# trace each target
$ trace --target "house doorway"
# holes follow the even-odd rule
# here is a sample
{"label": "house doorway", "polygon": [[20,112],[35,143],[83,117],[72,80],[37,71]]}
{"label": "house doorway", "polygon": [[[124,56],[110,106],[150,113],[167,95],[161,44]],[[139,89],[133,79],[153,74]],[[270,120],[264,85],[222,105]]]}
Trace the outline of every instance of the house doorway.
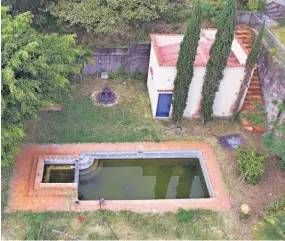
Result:
{"label": "house doorway", "polygon": [[172,100],[172,94],[168,94],[162,93],[164,94],[159,94],[158,100],[156,113],[156,117],[169,117],[171,104]]}

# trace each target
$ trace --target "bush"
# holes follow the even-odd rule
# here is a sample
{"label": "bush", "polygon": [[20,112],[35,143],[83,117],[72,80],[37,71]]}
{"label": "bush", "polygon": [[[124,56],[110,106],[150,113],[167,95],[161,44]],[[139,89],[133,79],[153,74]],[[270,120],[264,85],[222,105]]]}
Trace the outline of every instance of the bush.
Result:
{"label": "bush", "polygon": [[250,147],[246,148],[242,147],[238,147],[237,152],[238,167],[240,175],[245,179],[247,183],[252,184],[257,184],[259,180],[259,179],[264,173],[265,172],[264,163],[265,159],[269,156],[266,154],[258,153],[254,147]]}
{"label": "bush", "polygon": [[249,0],[248,3],[248,10],[253,11],[254,11],[258,10],[259,0]]}
{"label": "bush", "polygon": [[279,201],[274,202],[268,206],[265,210],[266,211],[266,215],[261,222],[259,222],[255,227],[254,225],[253,229],[255,233],[256,239],[273,240],[285,240],[285,197]]}
{"label": "bush", "polygon": [[172,26],[172,30],[175,31],[179,30],[181,26],[179,25],[181,24],[177,23]]}
{"label": "bush", "polygon": [[217,2],[212,2],[204,1],[200,2],[202,3],[202,13],[203,19],[209,19],[217,17],[220,13],[221,14],[225,1],[221,0]]}
{"label": "bush", "polygon": [[133,79],[138,80],[142,80],[140,81],[146,80],[146,75],[142,74],[138,68],[135,69],[134,72],[131,73],[126,71],[123,65],[121,65],[118,70],[118,72],[113,72],[109,73],[109,78],[112,79],[122,79],[126,81],[127,80]]}
{"label": "bush", "polygon": [[258,11],[262,13],[265,13],[266,11],[266,4],[267,6],[266,0],[259,0],[258,3]]}
{"label": "bush", "polygon": [[264,217],[262,221],[257,224],[253,229],[255,233],[255,235],[257,239],[275,240],[284,240],[285,238],[285,196],[284,198],[278,201],[274,202],[267,207],[265,209],[266,216]]}
{"label": "bush", "polygon": [[279,20],[278,22],[278,26],[283,27],[281,26],[285,26],[285,20]]}
{"label": "bush", "polygon": [[283,211],[282,213],[282,211],[278,213],[265,218],[253,228],[253,229],[255,233],[256,239],[271,240],[285,240],[285,212]]}
{"label": "bush", "polygon": [[284,169],[285,171],[285,139],[275,136],[273,133],[269,132],[267,133],[266,133],[262,139],[263,144],[267,147],[269,151],[272,155],[276,155],[280,157],[280,162],[279,164],[280,168]]}
{"label": "bush", "polygon": [[277,213],[281,211],[285,211],[285,196],[284,198],[278,201],[272,203],[268,206],[265,209],[267,215],[272,215]]}
{"label": "bush", "polygon": [[169,23],[174,23],[172,22],[179,23],[184,22],[190,18],[192,10],[189,6],[181,4],[182,3],[170,3],[163,15],[163,19],[164,19]]}

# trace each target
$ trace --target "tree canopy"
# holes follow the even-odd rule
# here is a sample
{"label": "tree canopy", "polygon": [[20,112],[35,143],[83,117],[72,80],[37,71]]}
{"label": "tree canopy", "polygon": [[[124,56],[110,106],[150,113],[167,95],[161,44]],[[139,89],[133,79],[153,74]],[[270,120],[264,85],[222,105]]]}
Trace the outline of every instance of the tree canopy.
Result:
{"label": "tree canopy", "polygon": [[168,0],[112,0],[113,1],[107,0],[104,1],[100,0],[84,0],[78,1],[60,0],[56,3],[50,4],[47,8],[53,16],[57,17],[59,21],[69,23],[70,26],[78,25],[90,31],[106,33],[107,32],[119,32],[123,30],[125,31],[128,27],[159,18],[161,13],[167,9]]}
{"label": "tree canopy", "polygon": [[222,15],[218,16],[217,23],[217,31],[215,41],[212,46],[210,52],[210,58],[207,63],[205,80],[203,86],[202,95],[201,112],[203,119],[205,123],[211,120],[213,111],[213,105],[216,93],[219,88],[220,82],[223,78],[223,73],[226,66],[229,55],[230,55],[232,42],[234,38],[234,31],[236,20],[236,14],[237,4],[236,0],[228,0],[223,10]]}
{"label": "tree canopy", "polygon": [[174,121],[181,121],[182,117],[187,104],[188,95],[189,89],[194,72],[194,63],[196,55],[199,42],[200,36],[202,17],[202,13],[200,1],[198,0],[195,5],[194,11],[192,16],[188,23],[185,35],[180,45],[180,49],[179,54],[177,65],[177,73],[176,77],[174,81],[174,85],[173,98],[174,96],[173,105],[173,117]]}
{"label": "tree canopy", "polygon": [[67,35],[59,36],[56,34],[44,35],[37,32],[31,27],[32,19],[32,14],[28,12],[17,15],[14,17],[8,14],[8,7],[1,7],[2,43],[1,47],[2,55],[2,60],[1,64],[2,70],[2,84],[1,86],[2,110],[1,116],[2,120],[2,160],[1,164],[5,166],[12,162],[17,154],[19,142],[24,136],[27,121],[37,116],[38,110],[41,106],[46,106],[52,103],[65,101],[69,95],[71,87],[68,78],[72,75],[79,74],[82,67],[82,61],[77,60],[85,55],[85,51],[77,45],[73,35]]}

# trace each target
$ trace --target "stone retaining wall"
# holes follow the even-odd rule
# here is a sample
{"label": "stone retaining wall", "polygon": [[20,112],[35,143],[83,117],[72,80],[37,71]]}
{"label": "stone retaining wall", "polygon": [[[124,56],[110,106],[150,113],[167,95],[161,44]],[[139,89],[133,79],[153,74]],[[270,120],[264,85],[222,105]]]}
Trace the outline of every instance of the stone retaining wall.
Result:
{"label": "stone retaining wall", "polygon": [[[282,103],[285,99],[285,64],[284,60],[285,52],[282,47],[277,44],[275,39],[271,37],[269,31],[271,30],[266,29],[265,35],[263,41],[264,45],[262,47],[260,54],[258,63],[259,65],[259,78],[262,91],[263,100],[268,122],[269,123],[272,121],[276,120],[278,114],[278,110],[275,103],[277,102]],[[239,12],[237,19],[237,24],[244,24],[248,25],[254,29],[257,30],[261,24],[257,13],[247,12]],[[270,57],[273,48],[277,48],[277,53],[273,56]],[[284,112],[278,117],[282,122],[285,117]]]}
{"label": "stone retaining wall", "polygon": [[97,48],[94,53],[94,57],[93,58],[96,64],[93,66],[89,64],[84,65],[83,74],[95,74],[105,72],[117,72],[120,67],[124,65],[124,69],[128,72],[134,72],[137,68],[141,73],[146,74],[148,71],[150,52],[150,43],[133,43],[129,44],[128,48]]}
{"label": "stone retaining wall", "polygon": [[[263,46],[260,53],[259,64],[259,72],[260,82],[262,90],[264,104],[267,115],[268,121],[275,120],[278,114],[278,110],[276,106],[276,102],[282,103],[285,99],[285,66],[277,61],[274,57],[272,58],[269,57],[270,51]],[[282,114],[279,118],[285,118]]]}

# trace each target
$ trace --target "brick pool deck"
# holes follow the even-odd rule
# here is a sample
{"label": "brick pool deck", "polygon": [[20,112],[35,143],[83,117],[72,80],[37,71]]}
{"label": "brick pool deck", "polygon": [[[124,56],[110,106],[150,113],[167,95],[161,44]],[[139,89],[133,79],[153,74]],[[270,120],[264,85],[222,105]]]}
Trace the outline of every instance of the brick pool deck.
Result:
{"label": "brick pool deck", "polygon": [[225,191],[219,166],[214,154],[213,150],[209,144],[204,142],[164,142],[160,143],[140,142],[142,143],[88,144],[69,144],[59,145],[55,144],[43,145],[26,145],[22,147],[16,161],[15,175],[11,183],[11,193],[9,203],[9,210],[44,211],[52,210],[57,211],[65,211],[69,210],[78,211],[88,211],[100,209],[98,201],[80,201],[80,205],[74,205],[77,198],[77,184],[49,184],[47,189],[45,185],[40,184],[41,174],[39,171],[43,166],[43,161],[46,156],[60,156],[65,155],[77,158],[80,152],[89,151],[185,151],[201,151],[214,194],[214,198],[198,199],[174,199],[152,200],[107,200],[101,209],[114,210],[151,211],[174,211],[179,208],[190,209],[198,209],[196,208],[226,211],[230,210],[231,206],[229,197]]}

